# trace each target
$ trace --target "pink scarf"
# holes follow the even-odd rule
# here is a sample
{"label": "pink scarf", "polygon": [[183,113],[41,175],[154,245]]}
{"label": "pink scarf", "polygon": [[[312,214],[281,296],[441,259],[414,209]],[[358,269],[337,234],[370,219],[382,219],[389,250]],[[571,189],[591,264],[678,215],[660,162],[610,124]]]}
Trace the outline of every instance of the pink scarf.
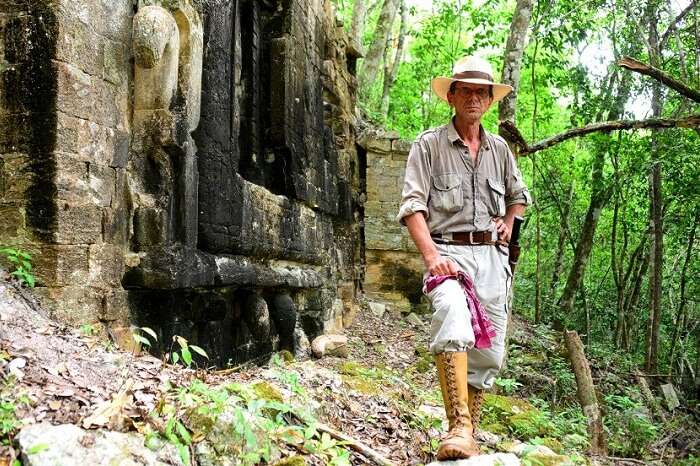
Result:
{"label": "pink scarf", "polygon": [[487,315],[483,306],[477,297],[472,279],[464,271],[460,271],[455,275],[449,275],[431,276],[426,279],[424,283],[424,293],[428,293],[445,281],[449,279],[454,279],[458,280],[463,289],[471,316],[471,322],[475,338],[475,348],[482,349],[491,347],[491,338],[496,337],[496,331]]}

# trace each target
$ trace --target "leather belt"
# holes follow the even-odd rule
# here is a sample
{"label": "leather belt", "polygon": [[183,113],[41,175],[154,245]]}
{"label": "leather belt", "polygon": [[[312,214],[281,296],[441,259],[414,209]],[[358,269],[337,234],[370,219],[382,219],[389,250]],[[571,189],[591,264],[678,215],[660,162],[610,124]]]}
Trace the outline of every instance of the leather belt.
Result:
{"label": "leather belt", "polygon": [[435,233],[431,234],[431,237],[441,243],[447,244],[466,245],[491,245],[496,244],[494,237],[494,233],[490,231],[473,231],[469,232],[456,232],[443,234]]}

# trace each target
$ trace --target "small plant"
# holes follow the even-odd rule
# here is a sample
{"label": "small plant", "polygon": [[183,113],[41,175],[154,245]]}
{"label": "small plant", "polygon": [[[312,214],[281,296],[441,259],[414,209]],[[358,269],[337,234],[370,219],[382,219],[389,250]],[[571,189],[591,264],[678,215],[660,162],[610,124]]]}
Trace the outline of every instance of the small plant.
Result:
{"label": "small plant", "polygon": [[0,255],[3,255],[10,264],[13,269],[10,273],[13,276],[19,281],[29,287],[35,287],[35,278],[32,272],[31,255],[24,251],[14,248],[0,248]]}
{"label": "small plant", "polygon": [[508,395],[512,395],[516,390],[523,385],[515,379],[511,378],[495,378],[495,384],[502,389]]}
{"label": "small plant", "polygon": [[14,385],[14,377],[11,376],[3,385],[0,385],[0,445],[9,445],[11,442],[16,431],[20,428],[22,423],[17,414],[17,411],[20,406],[29,405],[29,398],[24,394],[18,393]]}
{"label": "small plant", "polygon": [[89,324],[84,324],[79,327],[80,334],[88,337],[96,335],[97,331],[95,327],[93,325]]}
{"label": "small plant", "polygon": [[157,335],[154,330],[148,327],[136,327],[134,332],[132,335],[133,340],[137,343],[150,348],[152,345],[151,341],[146,337],[146,335],[150,336],[154,341],[158,341]]}
{"label": "small plant", "polygon": [[170,357],[174,365],[181,361],[188,369],[192,366],[193,360],[192,351],[209,360],[209,357],[205,350],[198,346],[189,344],[187,340],[183,337],[178,335],[173,335],[173,342],[177,343],[179,347],[179,350],[172,350],[170,356]]}

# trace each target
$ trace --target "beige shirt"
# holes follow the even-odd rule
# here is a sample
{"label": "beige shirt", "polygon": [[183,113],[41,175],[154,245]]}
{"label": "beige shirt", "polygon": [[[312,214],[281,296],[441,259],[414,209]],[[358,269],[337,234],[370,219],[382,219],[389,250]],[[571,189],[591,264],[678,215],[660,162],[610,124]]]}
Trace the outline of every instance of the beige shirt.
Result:
{"label": "beige shirt", "polygon": [[408,157],[401,203],[397,220],[404,224],[404,217],[417,212],[424,212],[430,233],[445,233],[494,230],[493,218],[505,216],[507,207],[514,204],[531,204],[531,197],[524,183],[515,159],[504,139],[481,129],[481,143],[476,160],[476,166],[456,130],[453,121],[445,125],[422,133],[413,144]]}

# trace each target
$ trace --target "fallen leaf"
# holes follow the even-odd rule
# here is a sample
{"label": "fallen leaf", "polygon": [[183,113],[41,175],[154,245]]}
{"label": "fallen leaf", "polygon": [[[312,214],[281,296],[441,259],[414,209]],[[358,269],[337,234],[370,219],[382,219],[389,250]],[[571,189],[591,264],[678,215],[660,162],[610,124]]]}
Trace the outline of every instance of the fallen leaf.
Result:
{"label": "fallen leaf", "polygon": [[59,409],[61,409],[60,408],[62,404],[60,400],[52,400],[48,402],[48,405],[50,409],[55,411]]}
{"label": "fallen leaf", "polygon": [[99,427],[108,426],[113,429],[117,429],[123,425],[126,419],[125,411],[133,399],[130,393],[132,387],[134,383],[132,380],[127,381],[119,392],[113,396],[112,400],[100,404],[91,415],[84,419],[82,424],[84,428]]}

